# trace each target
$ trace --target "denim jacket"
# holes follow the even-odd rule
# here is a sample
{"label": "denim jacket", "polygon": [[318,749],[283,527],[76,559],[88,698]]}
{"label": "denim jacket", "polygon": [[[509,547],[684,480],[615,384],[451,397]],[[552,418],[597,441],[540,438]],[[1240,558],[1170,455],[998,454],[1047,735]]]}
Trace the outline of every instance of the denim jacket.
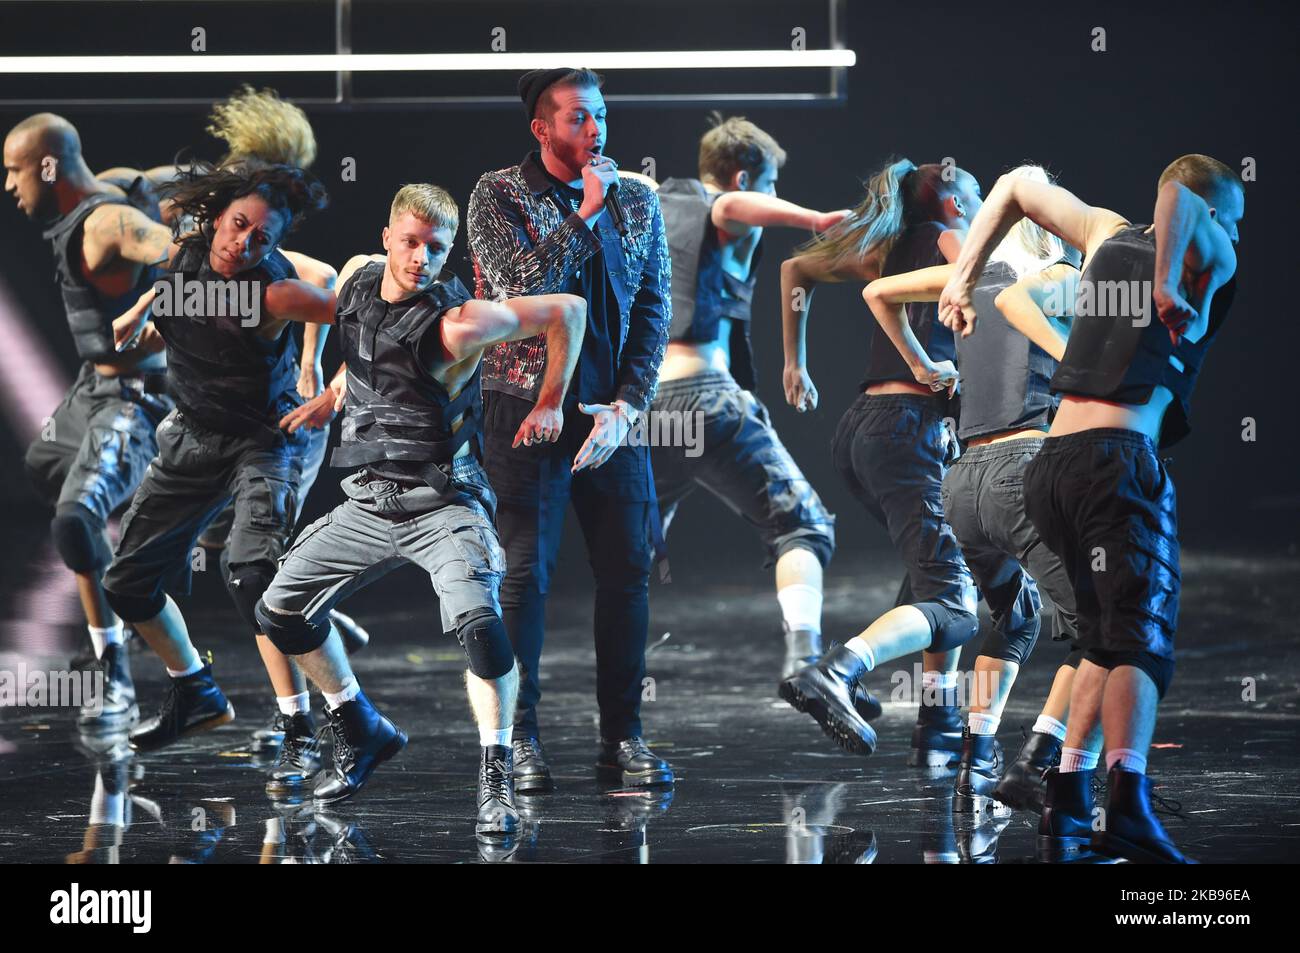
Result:
{"label": "denim jacket", "polygon": [[[608,400],[620,399],[644,412],[655,395],[671,322],[671,268],[659,200],[653,189],[634,179],[621,179],[618,191],[627,221],[628,236],[620,238],[606,214],[597,221],[594,231],[575,213],[565,213],[552,194],[556,189],[542,168],[539,152],[532,152],[517,166],[485,173],[474,188],[468,205],[467,230],[478,298],[497,299],[567,291],[583,263],[602,248],[620,313],[619,334],[614,346],[618,361],[617,390]],[[543,334],[528,339],[495,345],[483,357],[483,387],[535,400],[546,363],[546,340]]]}

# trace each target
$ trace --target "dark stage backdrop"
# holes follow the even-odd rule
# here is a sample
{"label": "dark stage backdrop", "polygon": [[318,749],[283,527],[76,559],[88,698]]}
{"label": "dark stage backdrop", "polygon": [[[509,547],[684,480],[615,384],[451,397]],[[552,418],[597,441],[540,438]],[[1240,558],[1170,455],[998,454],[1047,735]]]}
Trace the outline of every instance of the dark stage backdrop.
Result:
{"label": "dark stage backdrop", "polygon": [[[1295,415],[1297,337],[1292,294],[1295,157],[1296,17],[1292,4],[1245,4],[1207,8],[1186,5],[1052,4],[969,5],[848,3],[846,45],[858,52],[844,102],[830,105],[755,104],[736,109],[773,134],[790,153],[778,185],[781,196],[821,210],[856,204],[863,180],[892,154],[923,162],[952,156],[988,189],[1000,172],[1027,159],[1043,163],[1084,199],[1145,223],[1151,218],[1157,176],[1169,159],[1186,152],[1206,152],[1235,166],[1252,157],[1258,180],[1248,182],[1236,305],[1207,362],[1195,400],[1193,435],[1172,453],[1184,541],[1190,547],[1295,554],[1300,523]],[[517,162],[533,144],[521,108],[419,107],[345,110],[308,107],[321,148],[314,170],[329,187],[333,205],[291,239],[290,246],[339,265],[351,254],[377,251],[390,197],[400,183],[433,180],[464,202],[480,173]],[[854,284],[819,289],[810,326],[810,369],[823,401],[814,414],[799,416],[782,399],[778,267],[802,235],[773,230],[767,239],[753,315],[760,390],[787,445],[837,516],[841,553],[880,546],[885,535],[852,500],[830,467],[829,446],[838,417],[855,397],[874,326]],[[663,47],[788,46],[789,33],[746,37],[734,4],[607,3],[604,18],[558,23],[555,37],[511,48],[628,49],[627,30],[634,26],[642,49],[664,11],[676,19]],[[186,144],[215,159],[219,148],[205,133],[205,106],[155,108],[61,107],[80,130],[91,167],[161,164]],[[698,136],[705,130],[707,106],[615,105],[610,109],[608,151],[630,170],[652,156],[658,177],[694,175]],[[71,377],[75,360],[53,283],[51,257],[36,228],[6,200],[0,210],[3,281]],[[521,5],[386,4],[382,23],[396,50],[458,49],[447,37],[467,37],[460,49],[486,51],[488,24],[512,25]],[[745,524],[702,496],[687,502],[670,539],[676,560],[688,567],[716,565],[723,548],[756,568],[762,551]],[[51,18],[74,18],[81,4],[1,9],[3,53],[89,52],[58,46]],[[34,507],[22,474],[21,447],[10,429],[1,429],[2,506],[25,515]],[[118,10],[103,29],[126,32],[155,13],[153,5],[109,4]],[[308,504],[308,519],[338,502],[337,475],[325,470]],[[493,72],[476,78],[481,93],[510,94],[514,77]],[[165,51],[149,33],[137,41],[113,38],[112,51]],[[462,226],[450,264],[468,284],[472,279]],[[214,22],[250,15],[253,5],[235,4],[204,13]],[[96,92],[93,76],[56,84],[64,96]],[[262,32],[247,43],[261,53],[283,50],[275,33]],[[627,74],[608,73],[606,95],[629,89]],[[36,107],[7,108],[0,115],[6,129]],[[329,9],[297,4],[320,22],[329,36]],[[343,157],[355,158],[356,182],[339,181]],[[1107,51],[1091,50],[1093,28],[1106,29]],[[1243,418],[1255,420],[1256,440],[1243,440]],[[156,96],[165,79],[140,83]],[[546,4],[556,18],[568,7]],[[655,86],[639,77],[637,93]]]}

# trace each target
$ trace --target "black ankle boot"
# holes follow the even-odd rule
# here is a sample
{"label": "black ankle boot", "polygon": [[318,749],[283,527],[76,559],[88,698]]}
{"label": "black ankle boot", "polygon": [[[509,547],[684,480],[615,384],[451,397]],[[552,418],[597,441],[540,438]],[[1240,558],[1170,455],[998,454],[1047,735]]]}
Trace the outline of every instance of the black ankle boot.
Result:
{"label": "black ankle boot", "polygon": [[817,664],[824,651],[821,633],[798,629],[793,630],[783,623],[785,642],[785,653],[781,679],[789,678],[806,666]]}
{"label": "black ankle boot", "polygon": [[500,745],[483,746],[480,763],[478,787],[478,809],[476,823],[476,835],[480,837],[507,838],[518,834],[520,826],[520,817],[515,805],[512,777],[513,764],[512,747]]}
{"label": "black ankle boot", "polygon": [[321,742],[310,713],[297,713],[286,717],[287,727],[276,762],[272,769],[266,787],[267,793],[274,797],[297,793],[314,781],[322,765]]}
{"label": "black ankle boot", "polygon": [[84,699],[78,718],[78,730],[88,733],[100,733],[125,732],[140,719],[135,690],[130,671],[128,650],[124,644],[110,644],[105,646],[103,654],[97,661],[98,673],[102,680],[90,698]]}
{"label": "black ankle boot", "polygon": [[512,741],[515,792],[519,794],[538,794],[551,792],[555,787],[540,739],[534,736],[523,736]]}
{"label": "black ankle boot", "polygon": [[1004,761],[1002,749],[994,735],[972,735],[968,728],[963,728],[963,747],[955,781],[952,809],[955,814],[1005,814],[1009,811],[994,799],[993,792],[999,780]]}
{"label": "black ankle boot", "polygon": [[923,703],[919,706],[917,721],[914,727],[911,747],[907,762],[910,766],[943,767],[961,756],[963,724],[958,705],[927,705]]}
{"label": "black ankle boot", "polygon": [[601,740],[597,763],[598,773],[629,788],[665,786],[674,784],[675,780],[673,772],[668,762],[654,754],[647,746],[642,738],[636,736],[618,741]]}
{"label": "black ankle boot", "polygon": [[1045,774],[1044,804],[1038,825],[1037,848],[1039,859],[1046,861],[1070,860],[1087,853],[1094,819],[1094,805],[1092,789],[1093,772],[1089,770],[1061,774],[1057,768],[1050,768]]}
{"label": "black ankle boot", "polygon": [[1151,802],[1151,780],[1143,774],[1122,769],[1117,764],[1108,774],[1108,799],[1101,829],[1092,832],[1091,845],[1093,850],[1102,855],[1144,864],[1183,864],[1196,862],[1185,857],[1173,843],[1152,811]]}
{"label": "black ankle boot", "polygon": [[876,733],[859,709],[878,710],[880,704],[858,685],[858,680],[866,671],[866,666],[856,654],[843,645],[835,644],[817,665],[806,667],[780,683],[779,695],[797,710],[808,714],[816,720],[824,732],[843,748],[852,753],[868,755],[874,751],[877,741]]}
{"label": "black ankle boot", "polygon": [[407,745],[408,737],[373,706],[363,692],[334,710],[325,709],[333,737],[333,756],[329,769],[323,772],[313,791],[313,798],[317,804],[330,804],[352,796],[360,791],[377,766],[400,752]]}
{"label": "black ankle boot", "polygon": [[137,751],[156,750],[187,736],[217,727],[234,719],[234,709],[215,682],[210,665],[205,665],[197,673],[180,678],[172,678],[157,715],[142,724],[130,734],[130,746]]}
{"label": "black ankle boot", "polygon": [[1045,787],[1044,776],[1048,769],[1059,764],[1062,742],[1054,736],[1040,732],[1031,732],[1023,743],[1016,759],[1008,767],[993,793],[997,800],[1013,808],[1041,813],[1043,808]]}
{"label": "black ankle boot", "polygon": [[368,643],[370,639],[369,633],[349,616],[337,610],[329,610],[329,619],[339,633],[348,656],[352,655],[364,648]]}

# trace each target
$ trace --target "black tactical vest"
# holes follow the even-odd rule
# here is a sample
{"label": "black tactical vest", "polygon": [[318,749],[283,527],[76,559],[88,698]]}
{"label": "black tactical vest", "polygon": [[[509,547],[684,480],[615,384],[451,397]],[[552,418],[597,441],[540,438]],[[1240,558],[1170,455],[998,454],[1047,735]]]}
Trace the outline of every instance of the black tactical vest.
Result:
{"label": "black tactical vest", "polygon": [[[1102,243],[1088,262],[1080,280],[1073,324],[1064,358],[1050,383],[1054,392],[1134,405],[1147,404],[1156,385],[1167,387],[1174,396],[1162,422],[1158,446],[1163,449],[1176,443],[1190,432],[1190,398],[1208,348],[1223,322],[1235,293],[1235,277],[1214,293],[1206,334],[1194,344],[1183,338],[1175,348],[1167,329],[1157,316],[1151,294],[1155,273],[1155,240],[1144,225],[1130,225]],[[1182,364],[1181,370],[1169,363],[1171,356]]]}
{"label": "black tactical vest", "polygon": [[103,205],[129,205],[139,209],[155,221],[160,220],[157,198],[142,175],[129,184],[118,183],[128,193],[124,198],[105,193],[95,193],[87,197],[43,233],[44,238],[51,240],[56,266],[56,276],[78,356],[86,361],[101,361],[116,355],[112,325],[112,321],[131,308],[157,275],[154,267],[142,267],[135,285],[120,296],[107,298],[83,277],[81,265],[81,245],[84,221],[93,211]]}
{"label": "black tactical vest", "polygon": [[[347,366],[346,412],[339,447],[332,453],[331,466],[344,467],[372,466],[383,475],[393,471],[416,477],[443,492],[450,482],[446,472],[460,448],[477,436],[481,422],[480,364],[455,398],[433,377],[420,353],[422,340],[438,334],[443,313],[473,298],[457,276],[445,270],[426,291],[392,304],[379,296],[385,263],[375,261],[360,267],[340,290],[336,318],[343,358]],[[462,423],[453,434],[452,423],[463,414]]]}
{"label": "black tactical vest", "polygon": [[[892,248],[883,265],[881,275],[888,276],[947,263],[936,243],[945,228],[938,222],[925,222],[908,227]],[[934,362],[957,359],[952,332],[939,321],[937,302],[911,302],[904,305],[907,321],[918,342]],[[863,390],[872,384],[890,381],[916,382],[913,373],[888,336],[877,324],[872,335],[869,362],[866,377],[861,386]]]}
{"label": "black tactical vest", "polygon": [[961,412],[959,436],[964,440],[1028,428],[1046,428],[1056,407],[1048,385],[1057,365],[1052,357],[1009,324],[994,304],[997,295],[1017,282],[1016,273],[1004,262],[989,262],[975,286],[972,297],[978,320],[978,332],[966,338],[956,337],[955,343],[961,374]]}
{"label": "black tactical vest", "polygon": [[751,259],[748,279],[742,281],[724,270],[717,231],[711,220],[712,205],[722,193],[709,192],[699,180],[670,178],[661,185],[658,191],[671,258],[672,274],[672,309],[671,340],[689,342],[712,342],[717,339],[719,319],[726,318],[732,321],[729,345],[731,371],[738,384],[745,389],[754,390],[755,386],[750,330],[752,300],[762,251],[761,237]]}
{"label": "black tactical vest", "polygon": [[[258,326],[243,326],[247,318],[226,305],[224,315],[205,305],[199,314],[186,315],[182,299],[175,299],[171,315],[158,315],[159,304],[155,304],[153,318],[167,345],[169,389],[184,414],[210,430],[234,435],[257,437],[269,445],[279,441],[278,419],[287,400],[296,404],[297,347],[293,336],[286,327],[274,341],[258,337]],[[263,305],[266,288],[275,281],[297,277],[294,267],[276,248],[257,266],[226,280],[210,268],[207,238],[197,237],[184,241],[169,270],[187,283],[196,280],[205,291],[211,286],[233,292],[227,300],[256,300],[259,308]]]}

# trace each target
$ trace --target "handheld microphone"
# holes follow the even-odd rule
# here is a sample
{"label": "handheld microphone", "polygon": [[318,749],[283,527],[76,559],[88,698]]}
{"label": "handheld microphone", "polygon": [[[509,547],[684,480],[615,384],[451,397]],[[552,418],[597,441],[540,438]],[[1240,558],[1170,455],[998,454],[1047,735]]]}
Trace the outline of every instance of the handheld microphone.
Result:
{"label": "handheld microphone", "polygon": [[617,182],[610,186],[606,193],[604,206],[610,218],[611,223],[621,237],[626,236],[628,232],[625,214],[617,194],[618,188]]}

